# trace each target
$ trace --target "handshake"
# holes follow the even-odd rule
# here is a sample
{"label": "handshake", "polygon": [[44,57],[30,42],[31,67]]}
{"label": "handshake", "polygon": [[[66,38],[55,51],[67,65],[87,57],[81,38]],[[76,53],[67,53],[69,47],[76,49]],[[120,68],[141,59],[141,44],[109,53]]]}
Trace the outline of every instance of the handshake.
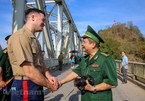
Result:
{"label": "handshake", "polygon": [[47,86],[44,87],[46,87],[52,91],[52,92],[56,91],[61,87],[63,83],[60,81],[58,81],[58,79],[56,77],[52,76],[48,78],[47,81]]}
{"label": "handshake", "polygon": [[[75,79],[74,81],[74,85],[80,90],[82,94],[85,94],[86,90],[84,89],[87,84],[86,85],[86,80],[88,80],[88,83],[93,86],[94,84],[94,78],[89,75],[85,75],[87,76],[84,76],[80,78]],[[48,80],[51,81],[48,87],[46,88],[49,88],[52,92],[57,90],[62,86],[63,82],[59,81],[54,77],[52,77]]]}
{"label": "handshake", "polygon": [[52,76],[50,77],[49,77],[47,81],[47,85],[44,87],[46,87],[52,91],[52,92],[56,91],[61,87],[61,83],[57,80],[58,79]]}

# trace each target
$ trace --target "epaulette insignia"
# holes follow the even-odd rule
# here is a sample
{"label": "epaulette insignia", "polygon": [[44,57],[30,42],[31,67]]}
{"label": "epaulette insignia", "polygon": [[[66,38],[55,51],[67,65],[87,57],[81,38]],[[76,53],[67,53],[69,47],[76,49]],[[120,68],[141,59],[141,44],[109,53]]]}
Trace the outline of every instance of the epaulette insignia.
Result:
{"label": "epaulette insignia", "polygon": [[7,49],[6,49],[2,51],[4,52],[2,53],[7,53]]}
{"label": "epaulette insignia", "polygon": [[106,56],[110,55],[102,52],[101,52],[102,55]]}
{"label": "epaulette insignia", "polygon": [[98,54],[94,59],[96,60],[98,58]]}

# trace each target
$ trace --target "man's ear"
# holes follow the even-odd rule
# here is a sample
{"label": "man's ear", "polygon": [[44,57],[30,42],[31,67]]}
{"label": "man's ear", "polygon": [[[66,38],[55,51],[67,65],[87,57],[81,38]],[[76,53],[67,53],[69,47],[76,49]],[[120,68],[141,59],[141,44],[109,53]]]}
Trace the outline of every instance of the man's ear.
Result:
{"label": "man's ear", "polygon": [[32,17],[32,21],[36,20],[35,19],[35,15],[33,14],[30,16]]}
{"label": "man's ear", "polygon": [[96,46],[96,43],[94,42],[90,43],[92,44],[93,50]]}

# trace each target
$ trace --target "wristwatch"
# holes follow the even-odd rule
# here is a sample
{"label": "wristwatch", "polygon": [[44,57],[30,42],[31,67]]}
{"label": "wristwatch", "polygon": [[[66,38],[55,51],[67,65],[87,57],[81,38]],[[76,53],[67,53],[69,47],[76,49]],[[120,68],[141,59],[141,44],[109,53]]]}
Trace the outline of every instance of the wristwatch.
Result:
{"label": "wristwatch", "polygon": [[93,93],[96,94],[97,93],[97,89],[94,87]]}

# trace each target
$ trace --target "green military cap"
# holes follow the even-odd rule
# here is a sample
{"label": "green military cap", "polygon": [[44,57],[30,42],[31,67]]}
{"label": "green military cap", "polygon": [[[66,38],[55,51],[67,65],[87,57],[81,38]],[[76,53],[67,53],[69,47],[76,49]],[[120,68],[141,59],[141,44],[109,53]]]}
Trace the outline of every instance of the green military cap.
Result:
{"label": "green military cap", "polygon": [[84,35],[85,36],[80,37],[83,38],[90,38],[96,42],[96,43],[101,44],[99,43],[104,43],[103,39],[96,33],[92,27],[88,25],[87,30]]}

